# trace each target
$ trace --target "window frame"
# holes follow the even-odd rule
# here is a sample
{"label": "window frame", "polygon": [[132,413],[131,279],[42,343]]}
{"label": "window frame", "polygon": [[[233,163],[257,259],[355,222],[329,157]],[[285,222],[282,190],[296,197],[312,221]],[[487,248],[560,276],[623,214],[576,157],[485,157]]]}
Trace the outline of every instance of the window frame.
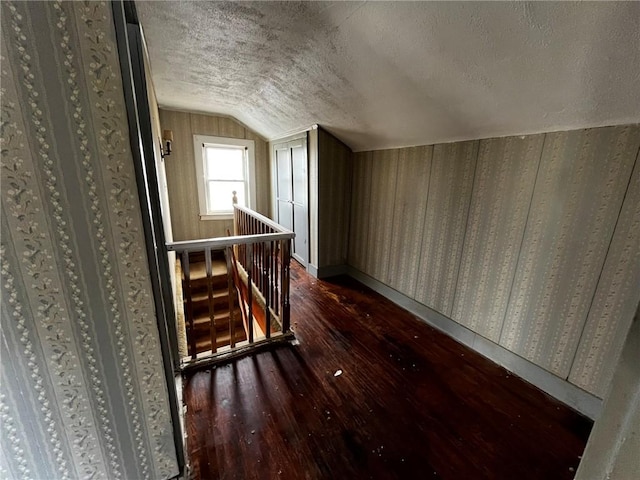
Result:
{"label": "window frame", "polygon": [[194,155],[196,174],[196,181],[198,194],[199,214],[200,220],[225,220],[233,218],[233,208],[229,211],[210,212],[207,208],[207,183],[211,180],[205,177],[205,156],[204,151],[207,146],[222,147],[244,147],[246,151],[244,173],[245,171],[245,204],[247,207],[255,210],[256,202],[255,161],[255,142],[252,140],[204,135],[193,135],[194,147]]}

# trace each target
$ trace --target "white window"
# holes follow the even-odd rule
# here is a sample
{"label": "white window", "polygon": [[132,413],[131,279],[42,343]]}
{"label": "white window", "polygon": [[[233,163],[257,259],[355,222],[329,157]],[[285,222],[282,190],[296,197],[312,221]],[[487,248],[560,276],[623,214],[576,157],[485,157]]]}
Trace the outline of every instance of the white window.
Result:
{"label": "white window", "polygon": [[231,218],[233,213],[232,192],[236,192],[239,205],[255,209],[255,174],[254,141],[249,140],[199,135],[194,135],[194,148],[200,216],[202,220]]}

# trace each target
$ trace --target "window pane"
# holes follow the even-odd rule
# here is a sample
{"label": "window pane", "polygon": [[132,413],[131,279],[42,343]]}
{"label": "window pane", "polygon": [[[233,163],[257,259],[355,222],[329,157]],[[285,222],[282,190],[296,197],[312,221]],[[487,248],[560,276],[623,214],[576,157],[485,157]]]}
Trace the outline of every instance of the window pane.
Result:
{"label": "window pane", "polygon": [[210,213],[219,212],[233,212],[232,195],[233,190],[237,192],[238,204],[245,207],[245,187],[244,182],[209,181],[207,184],[208,186],[208,209]]}
{"label": "window pane", "polygon": [[206,175],[208,180],[244,180],[244,148],[219,147],[205,146]]}

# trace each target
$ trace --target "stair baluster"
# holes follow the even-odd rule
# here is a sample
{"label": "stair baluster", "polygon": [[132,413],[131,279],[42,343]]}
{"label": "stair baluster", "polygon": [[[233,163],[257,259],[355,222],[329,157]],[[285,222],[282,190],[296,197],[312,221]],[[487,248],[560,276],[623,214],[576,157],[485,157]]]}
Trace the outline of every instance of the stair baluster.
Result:
{"label": "stair baluster", "polygon": [[253,290],[252,286],[253,276],[253,271],[254,261],[253,257],[254,245],[249,243],[247,246],[247,256],[246,260],[248,280],[247,295],[248,310],[247,327],[248,331],[249,343],[253,343],[254,339],[253,318]]}
{"label": "stair baluster", "polygon": [[234,289],[232,260],[233,254],[232,247],[228,246],[226,249],[227,275],[228,283],[229,323],[230,345],[231,348],[235,347],[235,326]]}
{"label": "stair baluster", "polygon": [[211,249],[207,247],[204,251],[205,255],[205,262],[208,298],[208,304],[210,324],[210,332],[211,350],[214,354],[217,349],[217,337],[214,304],[213,287],[212,266]]}
{"label": "stair baluster", "polygon": [[182,251],[182,258],[183,282],[183,294],[186,305],[185,311],[187,324],[188,323],[191,334],[189,337],[189,348],[192,359],[195,359],[197,354],[196,349],[196,341],[194,332],[195,330],[193,310],[192,294],[190,274],[189,253],[188,251]]}

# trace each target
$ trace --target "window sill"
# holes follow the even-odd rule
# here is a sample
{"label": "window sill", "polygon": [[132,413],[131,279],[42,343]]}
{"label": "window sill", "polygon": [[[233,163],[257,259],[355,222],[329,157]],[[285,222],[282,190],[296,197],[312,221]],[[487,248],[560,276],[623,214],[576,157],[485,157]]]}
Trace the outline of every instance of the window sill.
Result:
{"label": "window sill", "polygon": [[201,221],[216,220],[232,220],[234,217],[233,213],[221,213],[217,214],[200,214],[199,216]]}

